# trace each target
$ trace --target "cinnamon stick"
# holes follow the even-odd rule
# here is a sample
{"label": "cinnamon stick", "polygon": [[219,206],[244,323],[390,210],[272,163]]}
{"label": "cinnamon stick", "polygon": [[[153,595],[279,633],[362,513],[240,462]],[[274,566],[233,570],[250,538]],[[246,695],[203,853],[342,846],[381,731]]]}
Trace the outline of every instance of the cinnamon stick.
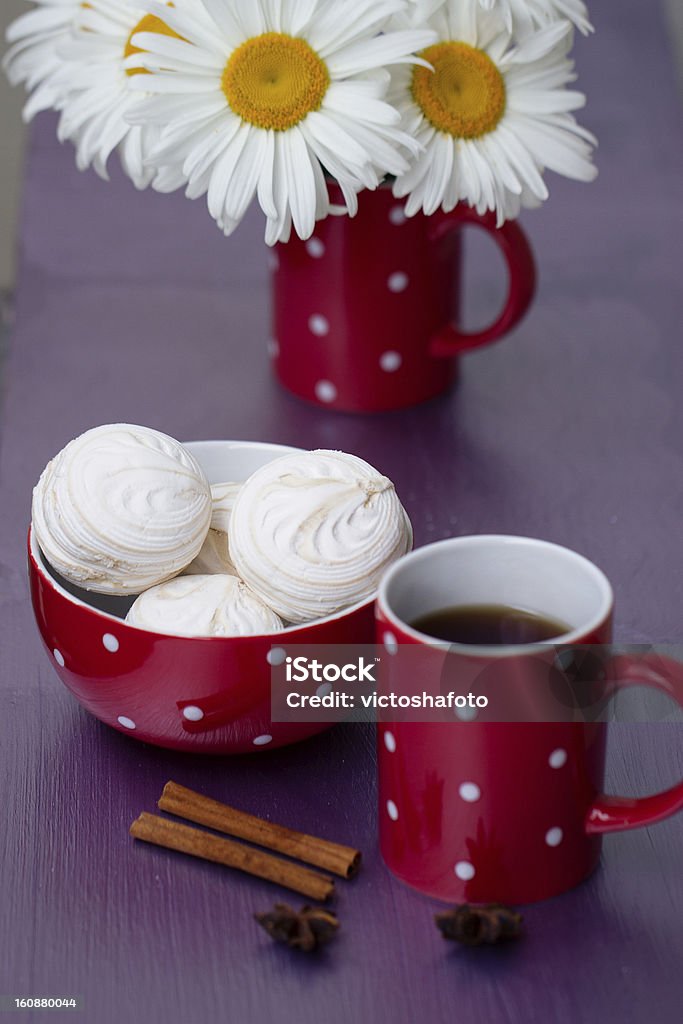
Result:
{"label": "cinnamon stick", "polygon": [[345,878],[349,878],[356,874],[361,860],[360,852],[352,848],[290,829],[241,811],[186,788],[169,780],[164,789],[157,807],[177,816],[251,842],[305,862]]}
{"label": "cinnamon stick", "polygon": [[324,901],[334,893],[334,883],[332,879],[317,872],[264,852],[186,825],[144,812],[131,824],[130,833],[134,838],[156,845],[181,852],[239,870],[274,883],[315,900]]}

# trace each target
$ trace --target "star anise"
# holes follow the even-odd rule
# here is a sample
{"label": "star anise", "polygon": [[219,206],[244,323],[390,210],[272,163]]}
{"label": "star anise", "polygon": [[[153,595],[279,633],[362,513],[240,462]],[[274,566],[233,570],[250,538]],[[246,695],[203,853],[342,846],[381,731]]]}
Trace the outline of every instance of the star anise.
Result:
{"label": "star anise", "polygon": [[455,907],[451,910],[435,915],[435,921],[445,939],[456,941],[469,946],[475,946],[483,944],[494,944],[519,937],[522,932],[523,916],[511,908],[499,903],[485,905],[474,905],[466,904]]}
{"label": "star anise", "polygon": [[321,908],[305,906],[298,912],[286,904],[277,903],[271,911],[254,915],[255,919],[275,941],[306,952],[310,952],[328,943],[335,935],[339,928],[338,918],[333,912]]}

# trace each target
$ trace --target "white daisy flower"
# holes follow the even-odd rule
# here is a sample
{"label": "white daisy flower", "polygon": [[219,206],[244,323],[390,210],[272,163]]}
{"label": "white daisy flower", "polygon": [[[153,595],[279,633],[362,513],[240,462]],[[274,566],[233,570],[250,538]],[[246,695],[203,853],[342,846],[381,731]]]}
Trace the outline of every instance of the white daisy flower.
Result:
{"label": "white daisy flower", "polygon": [[594,31],[590,22],[587,8],[583,0],[478,0],[484,10],[498,9],[504,18],[508,29],[522,38],[539,28],[561,19],[566,19],[572,22],[584,35]]}
{"label": "white daisy flower", "polygon": [[151,142],[158,140],[158,132],[129,124],[125,116],[140,100],[140,93],[129,89],[134,76],[152,78],[139,70],[125,68],[126,59],[137,52],[131,37],[142,31],[154,38],[157,34],[174,35],[160,16],[150,15],[136,0],[88,0],[79,4],[73,30],[68,40],[58,48],[63,65],[53,78],[66,92],[60,103],[61,116],[58,127],[59,141],[70,140],[76,145],[76,164],[82,171],[92,166],[101,177],[108,179],[107,162],[112,152],[117,150],[124,171],[140,190],[153,181],[155,170],[146,163]]}
{"label": "white daisy flower", "polygon": [[61,69],[63,62],[58,52],[59,45],[68,39],[81,0],[35,0],[31,10],[21,15],[9,25],[6,31],[6,39],[10,46],[3,59],[3,67],[12,85],[24,84],[31,95],[23,110],[24,121],[29,121],[37,112],[52,108],[58,109],[65,91],[55,80],[55,73]]}
{"label": "white daisy flower", "polygon": [[566,20],[538,30],[517,46],[499,14],[484,12],[474,0],[417,0],[411,15],[423,19],[428,10],[428,24],[437,31],[439,41],[420,53],[435,68],[432,72],[421,66],[394,69],[391,99],[403,113],[404,127],[425,147],[408,172],[398,176],[394,189],[396,197],[407,197],[406,212],[410,217],[421,209],[429,215],[440,208],[449,212],[462,200],[479,211],[496,210],[499,225],[518,214],[521,206],[537,206],[549,196],[542,175],[545,168],[580,181],[593,181],[597,172],[591,160],[591,147],[597,144],[593,136],[577,124],[571,112],[585,105],[584,94],[565,88],[574,78],[572,62],[567,59],[573,29]]}
{"label": "white daisy flower", "polygon": [[[292,227],[305,239],[331,210],[324,170],[339,182],[349,213],[357,210],[357,192],[362,188],[375,189],[386,174],[402,174],[409,168],[401,146],[416,154],[418,147],[400,128],[400,114],[385,101],[389,78],[384,65],[415,62],[412,53],[435,40],[432,30],[383,31],[391,17],[404,8],[404,0],[224,0],[195,0],[192,10],[175,9],[163,17],[183,41],[142,33],[133,37],[134,44],[145,51],[126,61],[128,68],[141,67],[154,72],[148,83],[132,79],[132,88],[147,88],[159,96],[145,101],[129,116],[133,122],[163,124],[161,145],[152,156],[159,166],[181,171],[190,199],[207,194],[208,210],[227,235],[237,227],[255,194],[267,218],[266,240],[269,245],[289,239]],[[158,14],[160,7],[150,0],[147,10]]]}

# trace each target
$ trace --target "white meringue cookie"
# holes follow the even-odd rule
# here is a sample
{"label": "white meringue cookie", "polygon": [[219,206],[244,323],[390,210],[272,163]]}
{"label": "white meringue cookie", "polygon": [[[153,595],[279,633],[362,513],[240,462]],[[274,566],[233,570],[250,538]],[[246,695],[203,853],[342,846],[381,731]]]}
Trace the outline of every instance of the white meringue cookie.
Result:
{"label": "white meringue cookie", "polygon": [[212,504],[211,529],[228,534],[230,519],[237,495],[242,486],[242,482],[226,482],[211,485]]}
{"label": "white meringue cookie", "polygon": [[228,536],[225,532],[213,529],[209,529],[206,539],[198,555],[183,572],[182,575],[202,575],[225,574],[236,576],[237,572],[231,560],[229,552]]}
{"label": "white meringue cookie", "polygon": [[241,488],[234,506],[229,529],[230,553],[239,575],[285,620],[296,623],[323,617],[373,595],[386,568],[412,546],[412,529],[391,481],[360,458],[341,452],[321,450],[285,455],[258,469]]}
{"label": "white meringue cookie", "polygon": [[242,483],[227,482],[211,485],[212,511],[210,528],[199,555],[184,571],[183,575],[223,574],[238,575],[230,556],[228,536],[229,523],[233,506]]}
{"label": "white meringue cookie", "polygon": [[69,443],[47,466],[33,492],[32,521],[37,542],[51,565],[66,579],[87,589],[106,594],[135,594],[178,574],[197,556],[207,535],[211,514],[211,494],[208,482],[197,461],[179,442],[164,434],[142,426],[115,424],[92,428]]}
{"label": "white meringue cookie", "polygon": [[262,635],[280,631],[283,627],[279,617],[258,598],[245,583],[232,575],[206,575],[202,576],[182,576],[148,590],[139,596],[126,616],[126,622],[131,625],[159,633],[193,637]]}

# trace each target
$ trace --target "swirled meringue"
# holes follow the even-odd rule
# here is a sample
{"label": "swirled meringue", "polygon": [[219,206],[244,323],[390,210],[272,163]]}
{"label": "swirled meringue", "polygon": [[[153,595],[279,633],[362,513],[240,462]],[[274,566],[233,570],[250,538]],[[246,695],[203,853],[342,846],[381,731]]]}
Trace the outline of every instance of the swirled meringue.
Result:
{"label": "swirled meringue", "polygon": [[211,525],[212,530],[228,533],[231,514],[239,491],[243,485],[242,482],[226,482],[211,485],[212,506]]}
{"label": "swirled meringue", "polygon": [[279,617],[254,594],[246,584],[234,576],[224,575],[182,576],[148,590],[138,597],[127,614],[126,621],[130,625],[160,633],[184,636],[238,636],[267,634],[280,631],[283,627]]}
{"label": "swirled meringue", "polygon": [[198,555],[183,571],[182,575],[201,575],[224,574],[236,576],[237,572],[231,560],[229,551],[228,536],[224,531],[209,529],[206,539]]}
{"label": "swirled meringue", "polygon": [[201,550],[198,555],[184,571],[183,575],[227,574],[238,575],[230,556],[228,536],[229,523],[236,496],[242,485],[241,483],[227,482],[211,485],[212,511],[210,528]]}
{"label": "swirled meringue", "polygon": [[211,494],[208,482],[197,461],[180,443],[163,433],[141,426],[114,424],[93,428],[70,442],[45,468],[33,493],[32,522],[37,542],[51,565],[66,579],[89,590],[109,594],[134,594],[177,575],[197,556],[207,535],[211,514]]}
{"label": "swirled meringue", "polygon": [[300,623],[328,615],[373,595],[386,568],[412,546],[412,528],[391,481],[358,457],[341,452],[320,450],[283,456],[258,469],[242,487],[235,502],[229,528],[229,540],[232,559],[239,574],[260,597],[286,621]]}

